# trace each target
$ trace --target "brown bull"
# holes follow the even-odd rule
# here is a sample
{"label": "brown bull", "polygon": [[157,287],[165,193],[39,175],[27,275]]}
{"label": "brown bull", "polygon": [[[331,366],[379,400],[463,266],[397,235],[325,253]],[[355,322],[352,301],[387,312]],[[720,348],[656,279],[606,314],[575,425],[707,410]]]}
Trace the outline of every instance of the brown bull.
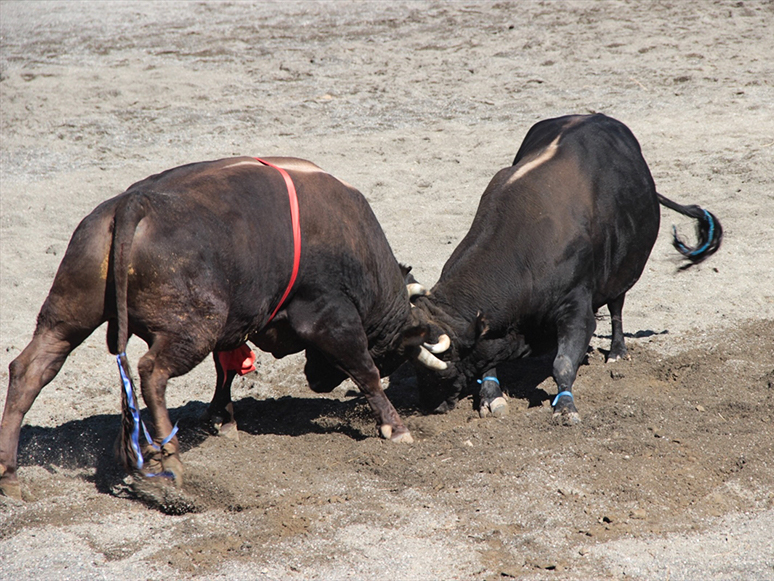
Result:
{"label": "brown bull", "polygon": [[[329,373],[339,381],[349,375],[365,395],[377,419],[381,435],[394,441],[411,441],[410,434],[380,386],[380,376],[389,373],[421,342],[427,327],[415,323],[402,270],[364,196],[311,163],[293,158],[269,158],[270,163],[283,168],[292,183],[286,182],[280,170],[246,157],[185,165],[150,177],[99,205],[76,229],[39,315],[32,341],[9,366],[9,386],[0,432],[0,490],[10,496],[21,498],[17,472],[17,451],[22,419],[43,387],[55,377],[69,354],[106,320],[109,351],[119,355],[119,367],[124,380],[122,456],[128,469],[142,468],[143,473],[169,473],[179,485],[183,474],[178,445],[165,403],[167,379],[187,373],[210,353],[236,349],[248,339],[277,358],[307,349],[307,374],[313,387],[330,387]],[[141,337],[150,347],[137,364],[142,394],[152,421],[153,442],[139,449],[139,412],[125,350],[130,335]],[[297,193],[300,245],[295,247],[288,185],[294,184]],[[297,280],[288,285],[297,255]]]}

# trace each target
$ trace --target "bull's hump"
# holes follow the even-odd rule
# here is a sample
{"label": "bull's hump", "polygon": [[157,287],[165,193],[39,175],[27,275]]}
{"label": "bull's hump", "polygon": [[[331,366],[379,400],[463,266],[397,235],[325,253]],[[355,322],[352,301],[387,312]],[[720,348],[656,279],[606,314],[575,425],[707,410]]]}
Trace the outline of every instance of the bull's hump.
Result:
{"label": "bull's hump", "polygon": [[506,183],[508,185],[520,179],[528,173],[539,167],[554,158],[559,148],[559,144],[562,134],[560,133],[550,144],[536,155],[526,160],[521,161]]}

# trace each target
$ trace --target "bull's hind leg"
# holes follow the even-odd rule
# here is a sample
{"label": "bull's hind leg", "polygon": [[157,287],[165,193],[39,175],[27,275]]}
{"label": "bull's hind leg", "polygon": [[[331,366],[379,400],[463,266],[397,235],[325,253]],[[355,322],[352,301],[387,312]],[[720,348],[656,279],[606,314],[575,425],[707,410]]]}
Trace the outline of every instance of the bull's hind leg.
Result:
{"label": "bull's hind leg", "polygon": [[67,357],[86,335],[68,339],[63,338],[55,330],[38,328],[32,340],[17,358],[9,365],[9,384],[2,421],[0,425],[0,493],[13,498],[21,500],[21,492],[17,472],[17,457],[20,432],[23,419],[43,387],[49,383],[58,373]]}
{"label": "bull's hind leg", "polygon": [[557,333],[558,345],[557,354],[553,363],[553,377],[557,384],[558,394],[552,403],[554,410],[554,418],[567,425],[579,423],[580,419],[574,400],[572,390],[579,366],[584,358],[596,326],[596,322],[591,305],[590,297],[584,292],[579,291],[563,306],[561,315],[557,322]]}
{"label": "bull's hind leg", "polygon": [[220,353],[216,351],[213,355],[216,371],[216,388],[211,402],[203,418],[218,434],[231,439],[238,439],[239,435],[234,413],[234,406],[231,397],[231,386],[237,374],[235,370],[226,370],[220,358]]}
{"label": "bull's hind leg", "polygon": [[176,486],[183,486],[183,466],[179,456],[179,443],[167,410],[165,394],[169,378],[179,376],[188,372],[206,356],[206,352],[198,353],[181,337],[170,338],[157,338],[152,343],[150,349],[138,362],[137,370],[140,377],[143,399],[151,416],[153,425],[153,442],[146,447],[143,455],[147,454],[147,462],[142,471],[150,476],[160,475],[172,478]]}
{"label": "bull's hind leg", "polygon": [[607,304],[611,317],[612,335],[610,352],[606,361],[613,362],[623,359],[628,359],[628,352],[625,344],[622,320],[622,313],[625,297],[625,293],[614,299]]}

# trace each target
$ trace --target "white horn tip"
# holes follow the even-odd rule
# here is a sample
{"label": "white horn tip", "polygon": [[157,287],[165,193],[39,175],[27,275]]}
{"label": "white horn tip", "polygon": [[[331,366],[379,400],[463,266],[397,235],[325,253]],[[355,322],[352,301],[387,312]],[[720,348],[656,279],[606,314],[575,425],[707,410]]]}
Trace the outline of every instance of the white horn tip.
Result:
{"label": "white horn tip", "polygon": [[417,296],[426,296],[428,293],[426,289],[422,285],[418,283],[412,283],[407,285],[407,290],[410,298]]}
{"label": "white horn tip", "polygon": [[448,367],[448,363],[439,359],[432,354],[426,349],[423,347],[421,347],[418,359],[422,364],[431,369],[438,370],[446,370]]}
{"label": "white horn tip", "polygon": [[450,346],[451,342],[449,336],[446,334],[442,334],[439,338],[438,343],[432,344],[424,343],[424,346],[432,353],[436,354],[445,352]]}

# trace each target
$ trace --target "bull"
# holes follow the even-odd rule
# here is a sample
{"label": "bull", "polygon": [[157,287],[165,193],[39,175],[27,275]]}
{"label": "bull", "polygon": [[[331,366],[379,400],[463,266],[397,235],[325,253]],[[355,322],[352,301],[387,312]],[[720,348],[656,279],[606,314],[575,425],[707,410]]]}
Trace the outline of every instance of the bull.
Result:
{"label": "bull", "polygon": [[559,422],[570,424],[580,421],[573,394],[573,384],[596,327],[596,311],[606,305],[612,320],[612,338],[608,362],[628,357],[621,318],[626,295],[640,277],[659,232],[660,204],[697,220],[697,244],[691,248],[674,233],[674,246],[687,260],[686,267],[701,262],[720,248],[723,227],[713,214],[695,205],[683,206],[659,195],[637,140],[623,123],[601,114],[562,117],[540,121],[529,130],[511,167],[500,170],[485,189],[471,227],[442,269],[439,280],[426,295],[416,298],[415,305],[430,327],[430,340],[416,359],[422,397],[439,413],[452,409],[462,394],[474,390],[481,415],[508,411],[496,373],[496,365],[513,359],[555,352],[552,374],[558,388],[552,411]]}
{"label": "bull", "polygon": [[[254,159],[243,157],[191,164],[171,169],[131,185],[125,192],[100,204],[75,230],[41,310],[31,341],[9,367],[9,383],[0,431],[0,492],[21,499],[17,468],[17,450],[22,421],[41,389],[55,377],[70,353],[106,321],[108,350],[117,356],[122,383],[122,425],[119,452],[127,469],[147,475],[164,474],[181,486],[183,473],[177,437],[166,407],[165,392],[168,379],[186,374],[209,354],[238,351],[247,339],[277,358],[306,349],[306,373],[312,387],[325,392],[349,376],[365,396],[377,420],[380,435],[395,442],[411,442],[411,434],[381,388],[380,377],[393,371],[423,339],[426,329],[413,312],[404,280],[408,271],[397,262],[380,225],[362,194],[309,162],[293,158]],[[141,423],[134,383],[124,349],[131,334],[143,339],[149,348],[136,365],[143,399],[148,409],[153,436],[140,446]],[[217,391],[209,410],[217,412],[230,405]]]}

